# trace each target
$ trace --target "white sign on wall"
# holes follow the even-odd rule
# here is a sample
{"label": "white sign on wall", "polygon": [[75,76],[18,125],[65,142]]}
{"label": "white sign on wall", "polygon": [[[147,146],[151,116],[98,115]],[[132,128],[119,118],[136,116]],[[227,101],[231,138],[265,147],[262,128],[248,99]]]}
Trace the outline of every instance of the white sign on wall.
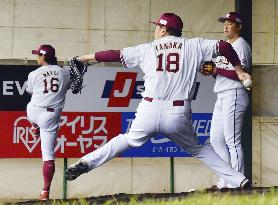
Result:
{"label": "white sign on wall", "polygon": [[[84,82],[85,87],[83,89],[81,94],[74,95],[69,92],[68,93],[65,106],[64,111],[97,112],[135,112],[138,105],[141,100],[141,94],[144,90],[143,74],[141,70],[135,69],[126,69],[118,67],[105,67],[89,66],[88,71],[85,75]],[[215,81],[212,77],[205,77],[199,74],[198,75],[197,80],[198,84],[196,92],[196,99],[192,103],[192,109],[194,113],[212,113],[214,104],[216,98],[213,92],[213,88]]]}

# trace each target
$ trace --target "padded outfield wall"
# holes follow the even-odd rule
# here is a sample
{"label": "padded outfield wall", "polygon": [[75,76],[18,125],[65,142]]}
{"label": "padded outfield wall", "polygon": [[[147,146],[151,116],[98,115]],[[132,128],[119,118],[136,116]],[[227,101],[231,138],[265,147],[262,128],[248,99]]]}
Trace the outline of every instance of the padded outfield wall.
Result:
{"label": "padded outfield wall", "polygon": [[[0,37],[3,43],[0,53],[0,58],[34,58],[29,52],[42,43],[50,43],[54,45],[60,60],[93,51],[110,48],[120,48],[152,40],[154,28],[150,26],[149,21],[157,18],[160,13],[170,11],[178,13],[184,21],[186,35],[190,37],[200,35],[210,38],[222,38],[222,25],[215,20],[220,16],[234,8],[234,1],[188,1],[181,0],[177,1],[154,0],[150,1],[128,0],[88,0],[76,1],[72,0],[46,1],[29,0],[17,1],[8,1],[0,1],[3,16],[0,20],[1,28]],[[68,185],[68,197],[102,195],[123,192],[129,193],[152,192],[170,192],[170,162],[168,158],[118,158],[78,181]],[[41,168],[41,160],[37,159],[0,159],[1,179],[0,198],[36,198],[42,185]],[[175,191],[179,192],[194,188],[206,187],[213,184],[215,180],[214,175],[196,161],[190,158],[178,158],[175,164]],[[57,169],[54,179],[51,197],[62,198],[63,161],[57,160]],[[207,13],[209,7],[214,9]],[[25,186],[31,182],[32,186]],[[192,175],[196,176],[193,181]],[[69,163],[76,161],[72,159]],[[72,15],[77,13],[80,15]]]}
{"label": "padded outfield wall", "polygon": [[[34,59],[30,51],[43,43],[53,44],[60,59],[64,59],[94,51],[111,48],[115,49],[149,41],[153,39],[153,29],[147,21],[158,18],[160,13],[169,11],[178,13],[184,21],[184,36],[192,37],[199,36],[215,39],[223,39],[222,25],[217,22],[217,18],[234,9],[234,1],[226,0],[209,1],[205,0],[190,1],[186,0],[83,0],[79,1],[69,0],[50,1],[34,0],[2,0],[0,4],[0,36],[1,42],[0,59]],[[278,155],[276,147],[277,125],[276,118],[277,114],[276,95],[277,81],[269,80],[278,74],[275,66],[268,67],[272,72],[268,72],[262,64],[277,64],[277,55],[275,55],[277,46],[277,4],[275,0],[254,0],[253,5],[253,63],[260,66],[254,68],[254,74],[256,79],[254,90],[260,97],[253,100],[255,104],[253,121],[253,180],[255,185],[269,186],[278,184],[277,178],[278,168],[273,164],[271,159]],[[170,192],[170,158],[139,158],[117,158],[76,181],[68,184],[67,197],[94,196],[118,193]],[[37,198],[42,185],[41,166],[41,159],[0,159],[0,198]],[[175,192],[204,188],[214,184],[216,180],[216,176],[196,160],[191,158],[175,158],[175,185]],[[56,171],[52,187],[51,198],[61,198],[63,187],[63,159],[56,159]],[[267,93],[264,89],[273,90],[272,95]],[[271,88],[265,82],[274,82]],[[69,164],[73,163],[77,159],[69,159]],[[267,112],[260,111],[267,108]],[[7,138],[13,136],[3,136]],[[3,83],[1,88],[3,92]]]}

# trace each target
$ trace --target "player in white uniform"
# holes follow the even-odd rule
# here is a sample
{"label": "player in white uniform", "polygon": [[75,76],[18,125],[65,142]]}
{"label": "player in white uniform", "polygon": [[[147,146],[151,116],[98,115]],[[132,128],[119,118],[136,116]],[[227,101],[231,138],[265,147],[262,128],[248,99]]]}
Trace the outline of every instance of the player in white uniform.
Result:
{"label": "player in white uniform", "polygon": [[240,78],[245,78],[246,76],[241,70],[240,62],[230,44],[223,41],[219,42],[200,38],[188,39],[180,37],[182,33],[183,23],[179,16],[172,13],[164,13],[157,21],[152,23],[156,24],[155,39],[153,42],[147,43],[132,47],[125,48],[121,50],[114,50],[98,52],[80,57],[81,61],[95,60],[101,62],[122,62],[123,66],[127,68],[140,68],[144,72],[145,90],[142,94],[143,98],[137,109],[136,117],[133,121],[128,133],[119,135],[115,137],[102,147],[84,156],[75,164],[69,167],[66,172],[66,179],[73,180],[82,174],[87,172],[101,165],[116,156],[130,147],[138,147],[142,145],[151,137],[159,133],[163,133],[185,150],[202,161],[209,167],[216,171],[219,175],[230,183],[237,187],[245,187],[249,182],[244,175],[234,170],[217,155],[210,144],[200,145],[195,137],[195,133],[192,126],[191,115],[191,100],[193,95],[196,82],[196,74],[201,61],[209,60],[214,56],[218,55],[218,51],[223,54],[231,60],[238,71]]}
{"label": "player in white uniform", "polygon": [[[54,150],[56,142],[58,127],[59,129],[60,115],[65,103],[65,96],[70,86],[70,73],[68,68],[62,68],[57,64],[57,60],[55,56],[55,49],[50,45],[41,45],[37,50],[33,50],[32,53],[37,55],[37,62],[41,67],[28,74],[27,87],[26,89],[32,96],[31,100],[27,106],[27,115],[29,120],[33,126],[33,132],[37,134],[40,133],[41,147],[43,162],[43,171],[44,185],[40,196],[40,200],[47,200],[49,197],[49,192],[51,183],[55,170],[55,162]],[[39,128],[41,132],[37,132]]]}
{"label": "player in white uniform", "polygon": [[[234,170],[244,173],[244,160],[243,151],[241,143],[241,134],[244,117],[245,112],[249,103],[247,91],[237,77],[234,67],[224,56],[218,56],[215,61],[216,66],[215,71],[217,75],[214,91],[217,95],[217,99],[215,105],[211,124],[210,141],[215,151],[225,162],[229,163]],[[240,35],[242,27],[242,18],[237,12],[230,12],[224,17],[219,18],[220,22],[224,23],[224,33],[227,38],[227,42],[231,43],[239,58],[244,68],[248,73],[251,65],[251,50],[248,44]],[[217,184],[217,188],[234,188],[235,186],[229,183],[222,178],[220,178]]]}

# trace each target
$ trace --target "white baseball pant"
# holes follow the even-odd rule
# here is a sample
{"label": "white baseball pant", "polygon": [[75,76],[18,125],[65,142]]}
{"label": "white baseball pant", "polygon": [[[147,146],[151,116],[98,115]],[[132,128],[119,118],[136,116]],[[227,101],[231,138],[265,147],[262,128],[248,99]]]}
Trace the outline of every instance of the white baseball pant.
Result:
{"label": "white baseball pant", "polygon": [[[210,141],[215,151],[226,163],[230,164],[233,169],[242,173],[244,173],[244,156],[242,147],[241,142],[241,134],[245,112],[249,103],[248,95],[245,89],[231,89],[233,90],[224,91],[217,94],[217,98],[214,109],[212,118],[210,136]],[[228,183],[225,179],[221,177],[217,184],[218,188],[222,188],[226,187],[231,188],[235,188],[234,185]]]}
{"label": "white baseball pant", "polygon": [[192,125],[191,116],[191,103],[186,101],[184,106],[173,106],[174,101],[163,101],[154,99],[150,102],[143,99],[137,109],[136,117],[133,121],[128,133],[119,135],[112,139],[102,147],[82,157],[89,165],[90,170],[95,168],[103,164],[127,149],[130,147],[138,147],[142,145],[151,137],[158,133],[163,133],[185,150],[190,153],[195,157],[203,161],[205,165],[211,168],[218,173],[219,176],[235,186],[239,187],[245,176],[233,169],[216,154],[210,144],[203,145],[199,145],[195,137],[195,133]]}
{"label": "white baseball pant", "polygon": [[57,134],[57,133],[59,126],[61,109],[56,109],[40,107],[29,103],[27,106],[27,114],[28,118],[31,123],[35,123],[40,127],[40,131],[41,149],[43,161],[55,160],[55,154],[54,149],[56,144]]}

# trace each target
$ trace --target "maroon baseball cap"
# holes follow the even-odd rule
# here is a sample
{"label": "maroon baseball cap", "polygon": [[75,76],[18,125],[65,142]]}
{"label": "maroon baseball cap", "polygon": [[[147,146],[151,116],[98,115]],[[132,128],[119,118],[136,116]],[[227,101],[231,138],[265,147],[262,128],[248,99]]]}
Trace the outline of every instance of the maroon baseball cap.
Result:
{"label": "maroon baseball cap", "polygon": [[44,44],[46,45],[42,45],[36,50],[32,50],[32,54],[41,55],[55,56],[55,49],[50,45]]}
{"label": "maroon baseball cap", "polygon": [[149,23],[153,23],[154,24],[171,28],[178,30],[182,30],[183,28],[183,23],[180,17],[177,15],[173,13],[163,13],[158,20],[154,21],[150,21]]}
{"label": "maroon baseball cap", "polygon": [[217,20],[222,23],[223,23],[227,20],[233,21],[239,24],[242,24],[243,22],[243,20],[239,13],[235,12],[230,12],[226,14],[225,17],[221,17]]}

